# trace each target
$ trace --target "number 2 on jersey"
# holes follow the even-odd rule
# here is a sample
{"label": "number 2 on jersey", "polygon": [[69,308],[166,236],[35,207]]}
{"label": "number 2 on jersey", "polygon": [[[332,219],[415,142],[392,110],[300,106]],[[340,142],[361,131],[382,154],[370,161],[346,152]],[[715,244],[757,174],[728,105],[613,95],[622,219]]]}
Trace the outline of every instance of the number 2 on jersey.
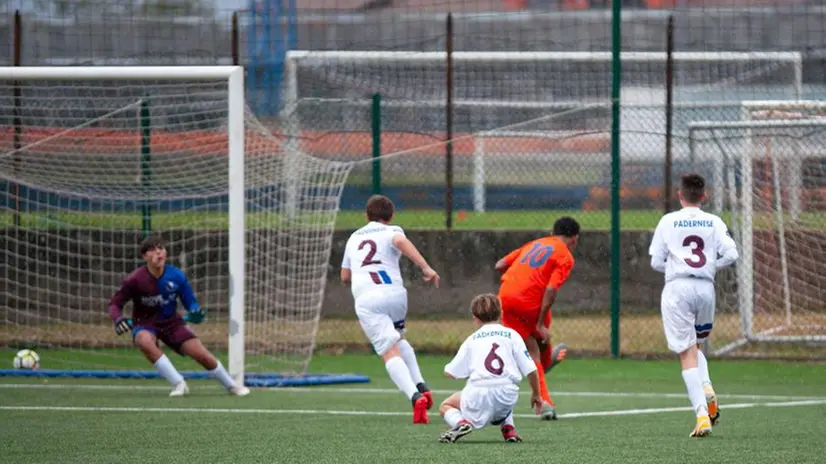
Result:
{"label": "number 2 on jersey", "polygon": [[682,245],[686,247],[691,247],[691,252],[693,257],[697,259],[692,259],[688,258],[684,259],[685,263],[692,268],[702,268],[707,262],[707,258],[703,251],[705,245],[704,240],[700,237],[695,235],[691,235],[684,238]]}
{"label": "number 2 on jersey", "polygon": [[362,250],[366,246],[370,248],[367,254],[361,264],[362,267],[374,264],[381,264],[381,260],[373,260],[374,257],[377,251],[377,247],[376,243],[372,240],[363,240],[359,245],[358,250]]}
{"label": "number 2 on jersey", "polygon": [[487,371],[495,375],[501,375],[504,371],[504,360],[495,352],[499,348],[499,344],[493,343],[490,351],[484,361],[484,365]]}

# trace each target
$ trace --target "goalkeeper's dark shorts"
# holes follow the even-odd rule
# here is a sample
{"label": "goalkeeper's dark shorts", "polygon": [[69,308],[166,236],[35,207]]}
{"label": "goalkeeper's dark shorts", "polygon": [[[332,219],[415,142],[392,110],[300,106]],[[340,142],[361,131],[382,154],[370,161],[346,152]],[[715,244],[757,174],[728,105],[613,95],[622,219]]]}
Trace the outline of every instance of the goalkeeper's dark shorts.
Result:
{"label": "goalkeeper's dark shorts", "polygon": [[180,350],[181,345],[188,340],[196,338],[194,333],[178,314],[168,319],[158,319],[136,322],[132,331],[133,341],[138,332],[145,330],[155,335],[159,340],[179,354],[183,355]]}

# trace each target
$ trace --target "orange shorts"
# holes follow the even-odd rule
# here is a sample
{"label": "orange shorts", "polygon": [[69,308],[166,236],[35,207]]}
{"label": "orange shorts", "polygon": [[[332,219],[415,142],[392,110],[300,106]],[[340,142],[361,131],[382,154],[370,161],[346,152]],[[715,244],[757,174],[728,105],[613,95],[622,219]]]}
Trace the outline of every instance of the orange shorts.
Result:
{"label": "orange shorts", "polygon": [[[503,307],[501,321],[504,326],[512,329],[518,332],[523,339],[527,339],[529,335],[539,339],[536,329],[539,315],[539,308],[525,309],[517,307]],[[550,328],[552,318],[550,309],[545,315],[544,326]]]}

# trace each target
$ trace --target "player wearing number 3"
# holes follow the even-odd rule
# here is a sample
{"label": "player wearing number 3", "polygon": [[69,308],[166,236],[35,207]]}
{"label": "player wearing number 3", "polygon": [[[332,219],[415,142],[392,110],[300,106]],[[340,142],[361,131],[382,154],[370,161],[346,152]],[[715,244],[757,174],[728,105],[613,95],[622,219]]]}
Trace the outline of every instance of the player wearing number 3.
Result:
{"label": "player wearing number 3", "polygon": [[567,347],[562,343],[550,351],[551,308],[560,289],[567,280],[574,265],[574,259],[569,249],[577,244],[580,227],[575,219],[568,217],[561,217],[553,224],[553,236],[540,238],[524,245],[498,261],[494,269],[503,272],[499,294],[501,300],[503,325],[517,331],[523,339],[537,368],[543,405],[538,413],[543,420],[556,419],[556,411],[546,385],[545,374],[553,367],[564,359]]}
{"label": "player wearing number 3", "polygon": [[355,301],[355,310],[361,327],[377,353],[385,362],[385,366],[392,380],[413,404],[413,423],[418,424],[428,424],[427,410],[433,406],[432,396],[423,379],[413,347],[403,337],[408,306],[407,291],[403,283],[399,263],[402,253],[419,266],[426,282],[433,282],[438,288],[439,276],[428,264],[400,227],[390,224],[394,214],[394,205],[388,197],[376,195],[367,200],[366,211],[368,224],[351,234],[346,244],[341,271],[341,281],[351,284],[351,291]]}
{"label": "player wearing number 3", "polygon": [[440,406],[440,412],[450,429],[442,434],[439,441],[452,443],[476,429],[480,429],[490,424],[500,426],[505,442],[522,442],[514,427],[513,409],[518,400],[519,384],[526,375],[532,390],[531,405],[539,411],[542,405],[539,378],[536,367],[519,333],[500,324],[501,307],[498,297],[492,294],[483,294],[474,298],[471,303],[471,311],[475,322],[481,327],[464,341],[454,358],[445,367],[445,376],[460,379],[468,378],[467,383],[463,390],[448,397]]}
{"label": "player wearing number 3", "polygon": [[706,357],[697,347],[709,336],[712,329],[715,309],[715,295],[714,280],[716,271],[735,262],[738,257],[736,245],[722,219],[715,215],[700,210],[700,204],[705,198],[705,179],[696,173],[682,176],[679,194],[682,209],[665,215],[657,225],[649,250],[652,268],[665,274],[665,284],[661,297],[661,310],[666,339],[669,349],[679,354],[683,377],[689,397],[697,418],[691,437],[702,437],[711,433],[712,427],[719,417],[719,411],[715,393],[712,387]]}

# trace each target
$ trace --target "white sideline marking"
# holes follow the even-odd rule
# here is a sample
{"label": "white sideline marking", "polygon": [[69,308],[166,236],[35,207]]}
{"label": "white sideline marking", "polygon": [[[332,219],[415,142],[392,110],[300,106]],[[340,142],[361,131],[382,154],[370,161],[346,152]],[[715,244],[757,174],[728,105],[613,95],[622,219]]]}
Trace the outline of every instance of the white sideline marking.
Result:
{"label": "white sideline marking", "polygon": [[[0,389],[66,389],[89,390],[169,390],[170,387],[161,385],[112,385],[90,384],[8,384],[0,383]],[[253,391],[286,392],[295,393],[347,393],[370,394],[399,394],[399,390],[380,388],[291,387],[270,387],[268,388],[253,388]],[[678,399],[687,399],[686,393],[610,392],[587,392],[549,391],[553,396],[586,397],[618,397]],[[806,400],[826,400],[824,396],[763,395],[747,394],[718,394],[719,398],[758,400],[785,400],[789,401]],[[457,390],[432,390],[433,394],[448,395],[460,390],[457,386]],[[530,392],[522,390],[519,395],[529,395]]]}
{"label": "white sideline marking", "polygon": [[[247,414],[285,414],[359,416],[409,416],[411,412],[403,412],[344,410],[283,409],[252,409],[230,408],[155,408],[133,407],[82,407],[18,406],[0,406],[0,410],[13,411],[90,412],[117,412],[192,413]],[[637,409],[559,414],[560,419],[571,418],[617,416],[692,411],[691,407],[684,407]],[[826,400],[811,400],[809,401],[753,403],[740,403],[724,405],[724,409],[741,409],[759,407],[787,407],[821,405],[826,404]],[[520,418],[535,418],[535,414],[514,414]]]}

